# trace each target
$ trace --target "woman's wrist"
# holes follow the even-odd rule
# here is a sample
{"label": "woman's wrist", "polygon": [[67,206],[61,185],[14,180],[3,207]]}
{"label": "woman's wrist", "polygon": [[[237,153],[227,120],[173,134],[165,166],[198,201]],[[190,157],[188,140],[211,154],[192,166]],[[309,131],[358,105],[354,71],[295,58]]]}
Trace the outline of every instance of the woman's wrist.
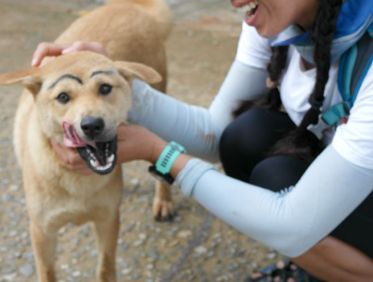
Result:
{"label": "woman's wrist", "polygon": [[162,152],[167,145],[167,143],[163,140],[161,139],[154,141],[149,155],[150,156],[146,158],[146,160],[153,164],[157,161]]}
{"label": "woman's wrist", "polygon": [[[160,140],[155,140],[157,141],[153,143],[153,147],[150,154],[148,159],[146,160],[150,162],[150,163],[155,164],[159,158],[161,154],[166,147],[168,143],[162,139],[158,139]],[[173,177],[175,177],[191,158],[190,156],[184,153],[180,153],[180,155],[178,156],[173,164],[170,172]]]}

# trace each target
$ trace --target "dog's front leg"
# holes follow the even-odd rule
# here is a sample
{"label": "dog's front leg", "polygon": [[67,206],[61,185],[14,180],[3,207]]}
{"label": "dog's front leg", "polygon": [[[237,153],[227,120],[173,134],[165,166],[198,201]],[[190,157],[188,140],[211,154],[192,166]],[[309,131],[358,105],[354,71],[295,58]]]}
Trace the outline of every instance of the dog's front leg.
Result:
{"label": "dog's front leg", "polygon": [[116,281],[116,251],[117,241],[119,229],[119,208],[115,214],[115,215],[102,219],[94,221],[94,225],[96,234],[96,241],[99,255],[98,258],[99,259],[96,273],[98,282],[112,282]]}
{"label": "dog's front leg", "polygon": [[57,239],[56,234],[46,234],[38,225],[31,221],[30,226],[30,230],[32,243],[37,271],[38,279],[41,282],[52,282],[56,281],[54,267],[55,255],[56,243]]}
{"label": "dog's front leg", "polygon": [[170,188],[171,187],[163,182],[157,181],[156,184],[155,195],[153,201],[153,215],[156,220],[160,221],[171,220],[173,216],[172,198]]}

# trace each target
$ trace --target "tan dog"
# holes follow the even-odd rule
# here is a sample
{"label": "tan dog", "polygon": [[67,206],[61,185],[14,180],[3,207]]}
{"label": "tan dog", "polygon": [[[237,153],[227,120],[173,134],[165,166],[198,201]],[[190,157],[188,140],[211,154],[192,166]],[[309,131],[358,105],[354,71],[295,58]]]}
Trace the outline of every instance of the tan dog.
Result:
{"label": "tan dog", "polygon": [[[21,98],[15,119],[14,142],[17,157],[22,169],[24,186],[30,223],[30,229],[39,281],[55,281],[54,258],[58,229],[69,222],[79,224],[92,221],[95,229],[99,256],[97,275],[98,281],[115,281],[115,257],[119,223],[119,208],[122,186],[122,177],[120,165],[115,165],[116,155],[116,128],[120,123],[125,121],[131,95],[131,79],[138,78],[150,83],[157,83],[158,89],[165,90],[165,79],[161,82],[161,75],[166,78],[166,68],[164,42],[167,33],[169,13],[163,0],[123,0],[113,2],[94,11],[74,23],[57,39],[58,43],[71,43],[77,40],[86,41],[97,41],[104,45],[110,58],[91,52],[80,52],[64,55],[50,60],[40,68],[0,75],[0,84],[21,83],[27,88]],[[95,173],[90,176],[83,176],[68,170],[61,166],[58,159],[51,146],[51,140],[76,148]],[[155,217],[167,217],[171,212],[171,200],[168,187],[160,186],[157,190],[153,205]]]}

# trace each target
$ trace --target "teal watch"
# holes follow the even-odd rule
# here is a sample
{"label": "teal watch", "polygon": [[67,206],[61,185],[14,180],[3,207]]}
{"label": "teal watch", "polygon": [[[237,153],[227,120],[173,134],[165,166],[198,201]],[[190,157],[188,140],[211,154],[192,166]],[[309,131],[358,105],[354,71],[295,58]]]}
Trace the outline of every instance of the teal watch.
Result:
{"label": "teal watch", "polygon": [[164,181],[170,185],[174,182],[174,178],[171,176],[170,172],[174,163],[177,158],[181,153],[185,153],[185,151],[184,147],[177,143],[171,140],[163,150],[155,164],[149,167],[149,172],[162,181]]}

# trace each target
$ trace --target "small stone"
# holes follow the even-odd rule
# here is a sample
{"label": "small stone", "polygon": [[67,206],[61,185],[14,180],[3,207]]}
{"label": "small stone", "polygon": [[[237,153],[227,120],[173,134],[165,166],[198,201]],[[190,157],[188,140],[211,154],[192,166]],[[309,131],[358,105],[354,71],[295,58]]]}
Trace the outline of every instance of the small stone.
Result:
{"label": "small stone", "polygon": [[23,239],[26,239],[28,237],[28,233],[27,232],[23,232],[21,235],[22,240]]}
{"label": "small stone", "polygon": [[9,282],[7,281],[11,282],[16,281],[16,275],[17,277],[16,273],[11,273],[1,276],[0,277],[0,281],[4,282],[3,281]]}
{"label": "small stone", "polygon": [[192,234],[193,233],[189,230],[183,230],[177,233],[177,237],[181,239],[185,239],[191,236]]}
{"label": "small stone", "polygon": [[137,188],[140,186],[140,182],[139,179],[135,178],[134,178],[132,179],[131,179],[130,183],[132,187]]}
{"label": "small stone", "polygon": [[145,240],[147,239],[147,235],[143,233],[139,234],[139,239],[144,241]]}
{"label": "small stone", "polygon": [[194,252],[198,254],[198,255],[202,255],[206,253],[207,251],[206,247],[202,246],[199,246],[195,248]]}
{"label": "small stone", "polygon": [[97,250],[96,249],[92,249],[90,252],[90,256],[92,257],[96,257],[97,255]]}
{"label": "small stone", "polygon": [[174,247],[180,243],[176,240],[171,241],[168,245],[170,247]]}
{"label": "small stone", "polygon": [[274,259],[277,255],[275,252],[271,252],[267,254],[267,258],[270,259]]}
{"label": "small stone", "polygon": [[33,261],[33,253],[31,252],[25,252],[27,253],[23,253],[22,256],[22,257],[26,259],[26,260]]}
{"label": "small stone", "polygon": [[30,264],[26,264],[20,267],[20,273],[25,277],[30,277],[34,272],[34,267]]}
{"label": "small stone", "polygon": [[17,191],[19,187],[16,185],[11,185],[10,187],[10,191],[13,192]]}
{"label": "small stone", "polygon": [[159,254],[154,250],[152,250],[148,252],[147,257],[147,261],[149,262],[153,262],[153,263],[159,258]]}
{"label": "small stone", "polygon": [[121,272],[123,275],[127,275],[132,272],[132,269],[130,268],[126,268],[121,271]]}
{"label": "small stone", "polygon": [[142,245],[144,242],[143,240],[136,240],[133,244],[134,247],[138,247]]}
{"label": "small stone", "polygon": [[72,276],[76,278],[81,276],[81,272],[79,271],[74,271],[72,274]]}

